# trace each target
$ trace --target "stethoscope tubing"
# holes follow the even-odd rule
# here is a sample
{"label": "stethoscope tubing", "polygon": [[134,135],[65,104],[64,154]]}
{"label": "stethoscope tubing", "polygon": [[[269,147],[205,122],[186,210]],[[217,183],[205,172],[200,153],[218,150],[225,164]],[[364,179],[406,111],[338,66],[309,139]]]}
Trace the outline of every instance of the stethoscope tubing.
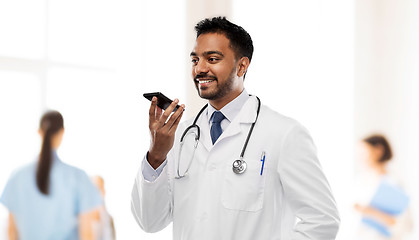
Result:
{"label": "stethoscope tubing", "polygon": [[180,142],[183,142],[183,140],[188,131],[193,128],[196,127],[198,132],[197,131],[197,135],[196,140],[199,140],[200,138],[200,129],[198,125],[196,123],[199,117],[202,113],[208,106],[208,104],[206,104],[199,112],[195,118],[193,124],[189,126],[189,127],[185,129],[181,137]]}
{"label": "stethoscope tubing", "polygon": [[253,131],[255,125],[258,119],[260,111],[261,103],[260,99],[256,96],[256,97],[258,101],[258,105],[256,118],[255,120],[252,124],[248,134],[244,145],[242,151],[240,155],[240,159],[243,159],[245,151],[247,147],[248,143]]}
{"label": "stethoscope tubing", "polygon": [[[203,112],[208,106],[208,104],[204,105],[206,106],[203,106],[195,118],[192,124],[184,130],[180,140],[180,147],[178,160],[178,164],[177,175],[179,175],[174,178],[179,179],[185,177],[187,174],[190,166],[193,160],[193,156],[197,147],[198,143],[200,139],[200,128],[196,123],[199,118]],[[197,134],[195,136],[195,141],[194,152],[185,172],[183,175],[180,175],[180,160],[182,147],[184,143],[184,138],[189,131],[194,128],[198,129],[197,130]],[[246,149],[254,128],[259,116],[261,106],[261,102],[259,98],[256,96],[258,103],[257,113],[255,121],[252,124],[246,139],[245,144],[244,144],[240,155],[240,159],[233,162],[233,171],[238,174],[239,174],[243,173],[246,169],[246,163],[243,159]],[[239,167],[235,167],[238,169],[235,169],[234,164],[238,161],[239,161]],[[241,168],[242,164],[244,168],[244,169]]]}

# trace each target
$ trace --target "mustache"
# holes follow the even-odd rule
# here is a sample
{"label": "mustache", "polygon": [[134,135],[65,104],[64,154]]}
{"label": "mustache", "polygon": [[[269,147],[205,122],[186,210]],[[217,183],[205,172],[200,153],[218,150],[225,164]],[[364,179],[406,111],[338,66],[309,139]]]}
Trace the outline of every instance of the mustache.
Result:
{"label": "mustache", "polygon": [[198,74],[194,77],[194,81],[198,81],[199,78],[210,78],[214,80],[217,80],[217,77],[212,75],[204,74]]}

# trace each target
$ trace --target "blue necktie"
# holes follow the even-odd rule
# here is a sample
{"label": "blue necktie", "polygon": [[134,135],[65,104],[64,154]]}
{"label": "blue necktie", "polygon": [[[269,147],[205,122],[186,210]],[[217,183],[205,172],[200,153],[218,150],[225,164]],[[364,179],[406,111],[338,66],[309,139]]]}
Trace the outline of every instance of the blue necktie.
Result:
{"label": "blue necktie", "polygon": [[213,113],[212,124],[210,132],[212,140],[213,145],[214,144],[222,133],[221,125],[220,124],[221,122],[225,117],[221,112],[217,111]]}

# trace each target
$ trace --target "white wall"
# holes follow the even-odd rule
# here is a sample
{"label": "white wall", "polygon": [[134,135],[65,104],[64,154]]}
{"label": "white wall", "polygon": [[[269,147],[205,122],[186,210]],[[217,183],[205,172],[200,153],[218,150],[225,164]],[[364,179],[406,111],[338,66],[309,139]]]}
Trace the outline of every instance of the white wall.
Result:
{"label": "white wall", "polygon": [[[411,0],[403,1],[377,0],[369,1],[357,0],[355,11],[356,16],[355,51],[355,139],[359,140],[372,133],[383,133],[390,139],[394,152],[394,159],[391,167],[402,177],[412,198],[412,203],[416,225],[419,218],[419,213],[416,204],[419,198],[417,189],[419,164],[417,160],[419,157],[417,136],[419,132],[418,124],[419,120],[419,30],[419,2]],[[419,231],[415,227],[412,239],[419,239]]]}

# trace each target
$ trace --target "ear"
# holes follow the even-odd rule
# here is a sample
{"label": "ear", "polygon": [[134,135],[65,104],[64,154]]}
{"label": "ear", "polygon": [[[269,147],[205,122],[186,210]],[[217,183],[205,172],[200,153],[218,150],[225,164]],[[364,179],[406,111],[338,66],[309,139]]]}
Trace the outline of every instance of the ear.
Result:
{"label": "ear", "polygon": [[237,76],[240,77],[244,76],[247,71],[247,70],[249,66],[250,62],[248,57],[241,57],[243,58],[239,59],[237,69]]}
{"label": "ear", "polygon": [[374,146],[374,151],[376,155],[377,157],[378,155],[378,159],[381,159],[383,157],[385,150],[384,151],[384,146],[380,144],[376,145],[378,146]]}

